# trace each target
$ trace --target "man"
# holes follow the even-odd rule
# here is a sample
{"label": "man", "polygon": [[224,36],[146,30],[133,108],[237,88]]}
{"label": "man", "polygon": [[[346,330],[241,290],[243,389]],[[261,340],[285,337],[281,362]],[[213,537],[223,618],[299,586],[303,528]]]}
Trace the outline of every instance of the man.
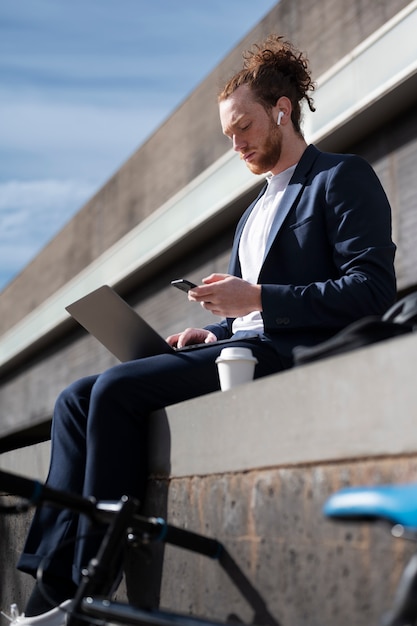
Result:
{"label": "man", "polygon": [[[390,208],[382,187],[370,166],[358,157],[322,153],[313,146],[307,146],[299,126],[303,99],[314,110],[309,92],[314,89],[306,59],[289,44],[274,35],[247,53],[243,69],[228,82],[219,97],[221,127],[251,172],[267,175],[267,182],[258,199],[248,208],[237,227],[228,274],[213,274],[189,292],[189,299],[200,303],[208,311],[225,319],[201,329],[190,328],[167,339],[171,345],[179,347],[199,342],[209,344],[203,349],[169,355],[160,355],[119,365],[103,373],[82,379],[66,389],[57,400],[52,427],[52,452],[48,486],[102,499],[117,499],[124,494],[143,498],[146,476],[146,424],[150,411],[219,389],[215,360],[223,346],[215,345],[218,339],[230,338],[238,345],[250,348],[258,360],[255,378],[287,369],[292,363],[292,350],[297,344],[312,345],[326,339],[351,322],[366,315],[381,314],[394,302],[396,291]],[[44,555],[52,554],[64,539],[81,537],[86,531],[84,520],[66,511],[44,507],[36,513],[18,568],[33,575]],[[83,537],[68,551],[60,553],[45,565],[46,588],[56,604],[72,596],[80,577],[80,570],[94,554],[97,541]],[[26,615],[36,615],[51,608],[36,586],[26,609]]]}

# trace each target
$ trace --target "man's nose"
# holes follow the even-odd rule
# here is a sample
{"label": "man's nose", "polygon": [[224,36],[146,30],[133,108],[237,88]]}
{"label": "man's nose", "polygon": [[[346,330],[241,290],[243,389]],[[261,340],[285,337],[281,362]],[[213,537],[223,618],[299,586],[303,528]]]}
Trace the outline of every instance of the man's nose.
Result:
{"label": "man's nose", "polygon": [[234,136],[233,134],[233,149],[238,152],[243,148],[245,144],[242,138],[235,134]]}

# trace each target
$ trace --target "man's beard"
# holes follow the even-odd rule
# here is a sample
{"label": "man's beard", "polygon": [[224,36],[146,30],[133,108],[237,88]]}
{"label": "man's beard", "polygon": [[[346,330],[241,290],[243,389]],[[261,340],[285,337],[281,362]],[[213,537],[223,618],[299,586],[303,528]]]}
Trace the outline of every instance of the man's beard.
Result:
{"label": "man's beard", "polygon": [[271,124],[271,131],[264,143],[264,145],[260,147],[260,152],[259,156],[257,155],[256,161],[250,162],[246,162],[247,167],[251,170],[251,172],[257,175],[266,173],[272,170],[277,163],[281,155],[282,143],[282,136],[280,131],[275,124]]}

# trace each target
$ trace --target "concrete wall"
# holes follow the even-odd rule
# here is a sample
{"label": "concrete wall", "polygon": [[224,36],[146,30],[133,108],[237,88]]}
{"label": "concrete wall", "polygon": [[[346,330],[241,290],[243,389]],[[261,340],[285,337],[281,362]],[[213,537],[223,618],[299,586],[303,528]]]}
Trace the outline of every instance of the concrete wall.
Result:
{"label": "concrete wall", "polygon": [[[417,347],[414,335],[264,379],[230,393],[219,393],[173,407],[155,417],[158,438],[145,512],[166,516],[174,523],[219,537],[265,599],[275,619],[291,625],[369,625],[387,604],[410,547],[391,539],[384,529],[330,524],[322,520],[321,507],[326,497],[344,483],[414,481],[416,466],[414,365]],[[220,132],[215,94],[225,78],[241,64],[241,50],[270,32],[283,33],[308,53],[315,76],[320,76],[409,3],[405,0],[356,0],[347,4],[334,0],[282,0],[231,54],[215,69],[158,130],[121,168],[0,296],[0,337],[76,276],[226,152],[230,146]],[[0,376],[0,468],[42,478],[46,476],[49,450],[48,430],[55,397],[64,386],[78,377],[107,368],[116,361],[100,344],[73,325],[67,325],[54,337]],[[416,90],[396,96],[393,109],[382,98],[383,117],[373,115],[353,133],[333,134],[318,145],[361,154],[371,162],[383,182],[393,208],[394,237],[398,247],[396,263],[400,292],[417,288],[416,212],[417,182],[414,172],[417,154]],[[246,191],[196,237],[177,245],[170,255],[148,265],[146,273],[134,273],[121,286],[123,294],[165,336],[181,327],[208,323],[205,313],[167,285],[172,278],[184,275],[192,279],[226,269],[235,221],[257,189]],[[250,621],[253,609],[231,587],[217,564],[168,547],[164,555],[158,550],[151,573],[139,558],[127,564],[128,579],[119,596],[129,595],[183,610],[223,619],[231,611]],[[13,570],[30,515],[13,518],[0,517],[0,608],[13,600],[24,601],[30,581]]]}
{"label": "concrete wall", "polygon": [[[415,422],[417,411],[414,366],[417,354],[417,336],[410,335],[305,366],[246,385],[239,390],[209,395],[204,403],[197,400],[168,410],[171,439],[171,474],[167,507],[169,517],[174,523],[219,537],[260,592],[272,613],[282,624],[359,626],[377,623],[381,612],[389,607],[402,566],[415,547],[402,540],[392,540],[387,527],[362,524],[335,524],[323,519],[321,509],[327,497],[346,484],[370,484],[416,481],[417,441]],[[166,551],[161,599],[179,610],[187,610],[221,619],[230,611],[249,621],[254,613],[228,583],[216,564],[199,557],[192,559],[172,547]]]}
{"label": "concrete wall", "polygon": [[[169,408],[153,416],[151,437],[152,471],[144,514],[165,516],[172,524],[218,538],[265,602],[272,617],[280,623],[301,626],[351,625],[364,626],[375,622],[382,611],[388,609],[402,568],[414,549],[412,544],[390,537],[388,527],[363,524],[335,524],[323,519],[321,509],[327,497],[344,485],[407,482],[415,480],[417,468],[417,433],[415,427],[417,399],[414,366],[417,356],[417,337],[416,333],[297,368],[224,392],[219,392]],[[158,545],[151,565],[135,555],[127,564],[127,586],[130,598],[221,620],[231,612],[250,623],[257,607],[233,585],[218,562],[169,546],[162,552]],[[29,518],[1,519],[2,561],[15,562]],[[33,454],[29,464],[23,452],[3,454],[2,469],[23,473],[31,467],[41,480],[47,469],[40,461],[48,444],[42,444]],[[21,599],[27,594],[27,577],[8,570],[8,578],[1,583],[1,605]],[[118,599],[126,599],[126,583],[118,591]]]}

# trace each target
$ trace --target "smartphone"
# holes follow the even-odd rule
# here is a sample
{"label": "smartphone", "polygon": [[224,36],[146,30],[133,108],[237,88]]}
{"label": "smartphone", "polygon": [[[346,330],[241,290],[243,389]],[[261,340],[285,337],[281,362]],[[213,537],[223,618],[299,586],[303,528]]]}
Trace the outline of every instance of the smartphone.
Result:
{"label": "smartphone", "polygon": [[191,289],[197,286],[196,284],[189,281],[185,279],[177,279],[170,282],[172,283],[170,284],[185,292],[187,292]]}

